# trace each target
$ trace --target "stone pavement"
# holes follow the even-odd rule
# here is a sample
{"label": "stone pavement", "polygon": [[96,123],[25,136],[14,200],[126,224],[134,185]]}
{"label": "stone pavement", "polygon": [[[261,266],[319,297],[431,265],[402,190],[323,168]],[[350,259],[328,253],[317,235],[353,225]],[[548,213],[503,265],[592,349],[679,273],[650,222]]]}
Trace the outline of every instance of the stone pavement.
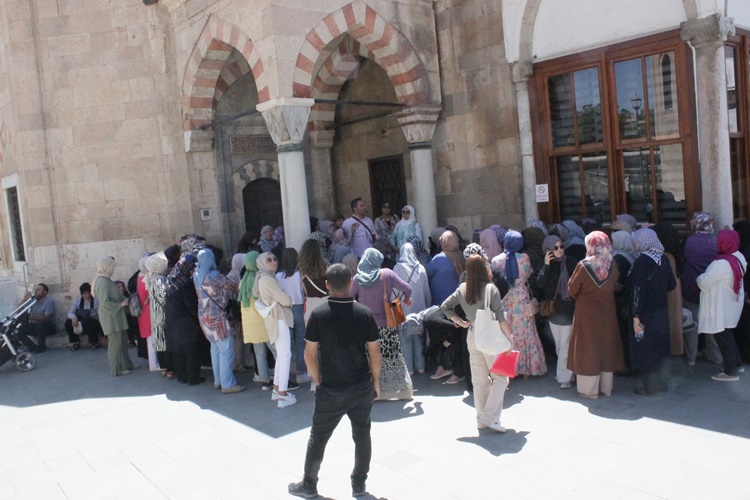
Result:
{"label": "stone pavement", "polygon": [[[550,373],[541,378],[511,381],[501,422],[510,429],[505,436],[475,429],[471,397],[462,386],[446,386],[422,376],[415,378],[415,399],[410,402],[378,402],[373,409],[373,458],[368,488],[373,498],[402,499],[537,499],[541,498],[640,499],[750,499],[746,473],[750,468],[750,373],[737,384],[710,381],[717,367],[701,362],[691,372],[677,359],[671,392],[654,398],[633,395],[634,379],[616,377],[614,396],[593,401],[579,399],[574,390],[560,391]],[[109,377],[105,351],[54,349],[39,355],[36,369],[22,374],[8,362],[0,368],[0,498],[39,499],[137,499],[288,498],[287,483],[300,479],[314,398],[304,385],[297,393],[299,404],[279,410],[247,373],[238,376],[249,390],[236,395],[221,395],[209,382],[190,388],[141,367],[128,377]],[[354,458],[348,421],[344,420],[329,443],[318,489],[327,498],[350,498],[348,477]]]}

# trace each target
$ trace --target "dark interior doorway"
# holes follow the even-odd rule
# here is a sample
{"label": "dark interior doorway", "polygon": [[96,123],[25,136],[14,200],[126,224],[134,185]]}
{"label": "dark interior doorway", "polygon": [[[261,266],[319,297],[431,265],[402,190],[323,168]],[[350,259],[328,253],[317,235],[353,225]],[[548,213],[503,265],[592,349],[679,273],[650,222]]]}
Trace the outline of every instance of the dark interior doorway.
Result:
{"label": "dark interior doorway", "polygon": [[259,231],[264,225],[270,225],[275,228],[279,226],[283,225],[283,217],[280,187],[279,182],[273,179],[265,178],[261,178],[248,183],[243,189],[243,198],[246,230],[253,231]]}
{"label": "dark interior doorway", "polygon": [[383,203],[388,202],[392,205],[392,213],[396,214],[400,216],[400,211],[407,202],[405,177],[403,163],[403,157],[399,155],[369,161],[369,168],[373,218],[380,216]]}

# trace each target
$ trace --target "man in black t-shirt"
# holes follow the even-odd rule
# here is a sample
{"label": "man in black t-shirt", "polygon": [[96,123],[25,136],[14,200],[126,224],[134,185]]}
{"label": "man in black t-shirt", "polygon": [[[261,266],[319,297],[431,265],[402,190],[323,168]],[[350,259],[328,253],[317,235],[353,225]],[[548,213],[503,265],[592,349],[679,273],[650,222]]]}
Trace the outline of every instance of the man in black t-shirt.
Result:
{"label": "man in black t-shirt", "polygon": [[370,415],[373,402],[379,395],[381,360],[378,329],[371,311],[350,297],[351,271],[342,264],[334,264],[326,271],[326,286],[330,292],[328,302],[316,308],[311,314],[306,331],[305,361],[311,378],[317,385],[312,426],[306,456],[303,480],[289,485],[288,493],[305,498],[316,498],[318,476],[327,443],[342,417],[346,414],[351,421],[353,439],[355,443],[355,462],[351,480],[353,497],[366,495],[366,482],[371,456]]}

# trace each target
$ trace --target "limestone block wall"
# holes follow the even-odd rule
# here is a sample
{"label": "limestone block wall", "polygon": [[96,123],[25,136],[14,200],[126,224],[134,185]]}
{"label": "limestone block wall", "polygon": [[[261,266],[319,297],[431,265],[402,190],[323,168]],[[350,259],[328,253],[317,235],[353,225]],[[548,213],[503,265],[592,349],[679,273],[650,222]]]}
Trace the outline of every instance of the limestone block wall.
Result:
{"label": "limestone block wall", "polygon": [[508,63],[505,56],[500,2],[488,0],[441,0],[436,3],[438,40],[442,81],[443,107],[433,140],[435,159],[437,203],[439,222],[456,225],[464,235],[470,235],[473,228],[483,228],[499,222],[508,227],[523,228],[522,177],[514,92]]}

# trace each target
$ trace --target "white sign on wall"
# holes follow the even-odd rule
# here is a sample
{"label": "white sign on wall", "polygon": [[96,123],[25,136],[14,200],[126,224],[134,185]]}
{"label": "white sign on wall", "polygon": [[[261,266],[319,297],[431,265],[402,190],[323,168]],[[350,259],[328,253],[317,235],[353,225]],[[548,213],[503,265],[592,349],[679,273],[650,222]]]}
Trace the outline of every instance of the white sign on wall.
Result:
{"label": "white sign on wall", "polygon": [[536,197],[536,202],[538,203],[545,202],[549,202],[549,193],[548,184],[537,184],[535,189]]}

